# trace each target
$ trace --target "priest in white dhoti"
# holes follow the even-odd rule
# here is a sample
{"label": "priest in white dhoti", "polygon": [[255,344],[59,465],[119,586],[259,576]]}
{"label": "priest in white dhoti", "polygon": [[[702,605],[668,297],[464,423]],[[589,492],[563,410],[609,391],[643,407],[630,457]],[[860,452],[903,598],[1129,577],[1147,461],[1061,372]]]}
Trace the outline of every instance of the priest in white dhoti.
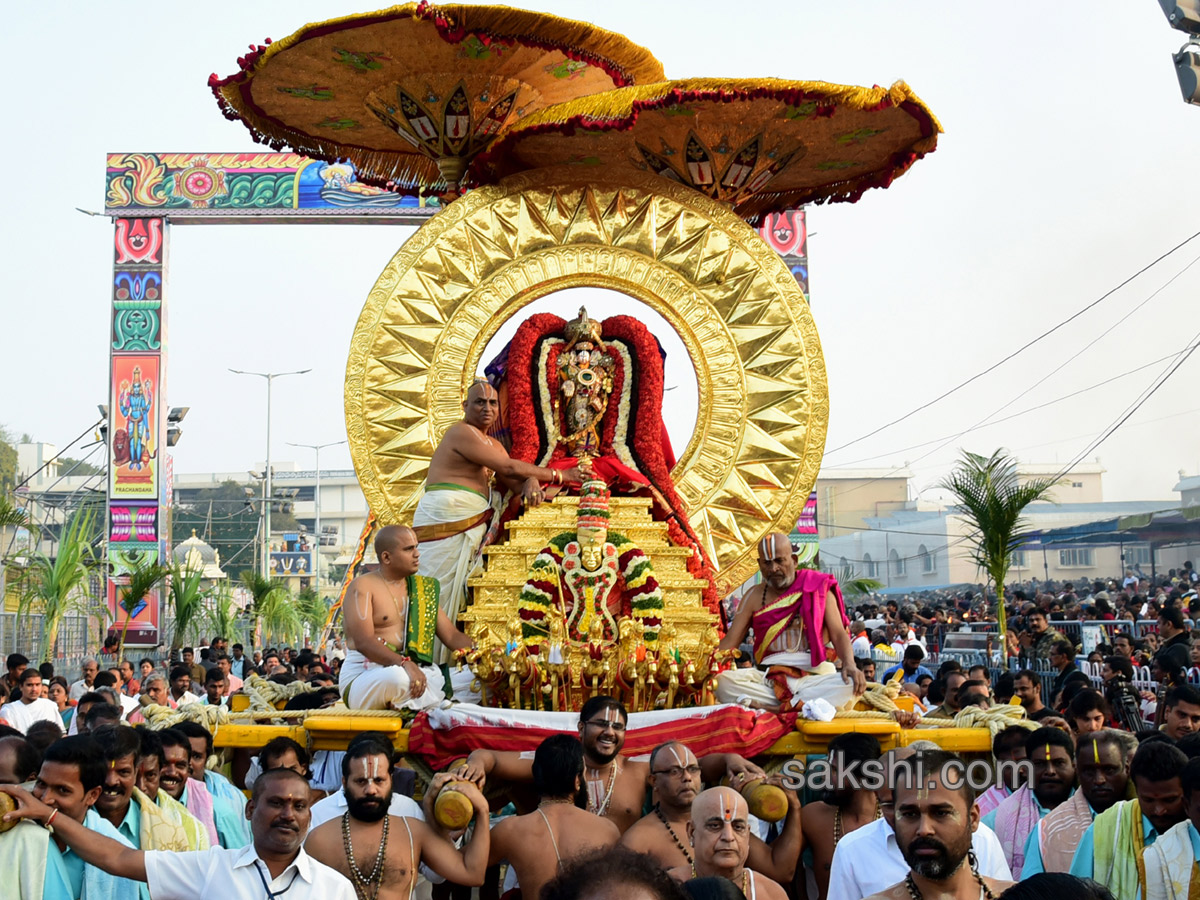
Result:
{"label": "priest in white dhoti", "polygon": [[[431,458],[425,489],[414,514],[413,527],[419,542],[419,573],[440,582],[440,606],[452,624],[456,622],[466,602],[466,580],[479,564],[481,550],[493,517],[499,514],[502,489],[520,493],[527,506],[539,504],[545,495],[542,486],[582,482],[584,476],[576,469],[554,470],[511,459],[501,443],[488,435],[499,416],[499,394],[487,380],[478,377],[470,388],[463,404],[464,418],[449,428]],[[434,660],[438,664],[450,662],[453,654],[438,640],[435,645]]]}

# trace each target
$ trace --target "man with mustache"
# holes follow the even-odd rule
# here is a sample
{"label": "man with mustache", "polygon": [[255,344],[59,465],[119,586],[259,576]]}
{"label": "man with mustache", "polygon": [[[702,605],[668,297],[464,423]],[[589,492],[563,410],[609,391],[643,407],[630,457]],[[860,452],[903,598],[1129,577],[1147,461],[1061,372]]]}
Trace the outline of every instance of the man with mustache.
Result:
{"label": "man with mustache", "polygon": [[880,759],[881,750],[878,740],[870,735],[847,731],[830,741],[828,749],[832,786],[823,792],[823,798],[806,805],[803,810],[803,832],[805,844],[812,848],[813,858],[812,868],[818,891],[817,897],[809,900],[824,900],[828,894],[830,872],[835,851],[842,838],[880,817],[879,800],[875,791],[846,784],[847,775],[852,776],[863,763]]}
{"label": "man with mustache", "polygon": [[[883,891],[904,878],[909,868],[898,842],[895,830],[895,809],[894,794],[891,781],[886,783],[877,791],[882,817],[847,835],[839,842],[834,854],[829,880],[828,900],[861,900],[866,896]],[[997,881],[1010,881],[1012,877],[998,839],[991,829],[980,823],[972,835],[971,848],[977,855],[979,874]],[[938,746],[932,742],[923,740],[885,753],[883,758],[885,770],[904,771],[899,767],[921,750],[938,751]],[[869,860],[869,865],[864,865],[862,860]]]}
{"label": "man with mustache", "polygon": [[1195,891],[1192,881],[1197,878],[1197,863],[1200,859],[1200,833],[1197,829],[1200,818],[1200,760],[1191,759],[1180,775],[1185,797],[1185,807],[1188,818],[1172,827],[1143,852],[1146,877],[1144,900],[1187,900]]}
{"label": "man with mustache", "polygon": [[1014,878],[1021,880],[1027,843],[1038,822],[1049,812],[1068,800],[1075,786],[1074,742],[1065,730],[1053,727],[1042,727],[1031,733],[1026,742],[1026,755],[1032,766],[1033,786],[1023,785],[981,820],[995,831],[1001,843]]}
{"label": "man with mustache", "polygon": [[[136,731],[129,726],[117,725],[98,729],[92,735],[107,765],[107,771],[101,793],[94,807],[97,813],[111,824],[120,836],[135,848],[146,850],[164,850],[184,852],[194,848],[179,813],[161,809],[152,799],[136,787],[138,769],[137,762],[142,744]],[[143,900],[149,900],[148,888],[141,884],[140,891]]]}
{"label": "man with mustache", "polygon": [[1044,871],[1065,873],[1069,871],[1074,854],[1084,833],[1098,814],[1102,813],[1124,798],[1129,778],[1129,766],[1138,742],[1130,733],[1105,729],[1078,735],[1076,743],[1076,762],[1079,790],[1042,819],[1031,834],[1026,845],[1023,872],[1025,878]]}
{"label": "man with mustache", "polygon": [[[54,828],[47,850],[43,896],[47,900],[86,897],[132,897],[138,892],[135,885],[94,866],[92,861],[77,855],[60,831],[68,822],[81,829],[103,835],[119,849],[128,847],[115,828],[94,809],[103,789],[107,766],[103,753],[91,736],[77,735],[61,739],[46,749],[31,795],[22,793],[44,809]],[[5,789],[11,791],[21,790],[13,786]]]}
{"label": "man with mustache", "polygon": [[206,764],[213,751],[213,738],[209,731],[196,722],[185,721],[175,724],[174,729],[185,735],[189,743],[189,777],[205,787],[213,799],[213,820],[221,846],[234,849],[246,846],[251,840],[245,815],[246,797],[226,777],[207,768]]}
{"label": "man with mustache", "polygon": [[559,734],[546,738],[535,752],[531,771],[540,802],[531,814],[508,817],[500,822],[493,831],[488,865],[497,865],[506,859],[515,870],[522,897],[535,898],[540,896],[542,887],[556,876],[561,867],[576,857],[591,851],[609,849],[618,843],[622,835],[613,822],[587,811],[584,784],[584,762],[582,745],[575,736]]}
{"label": "man with mustache", "polygon": [[[613,821],[623,834],[639,819],[645,804],[649,767],[646,762],[626,759],[619,755],[624,745],[628,715],[620,700],[598,694],[588,699],[580,709],[578,732],[584,755],[584,774],[588,810]],[[532,758],[520,753],[482,749],[473,751],[458,775],[474,782],[483,790],[488,777],[503,781],[527,783],[532,780]],[[737,754],[710,754],[699,760],[704,780],[712,784],[726,776],[739,786],[747,779],[765,777],[763,771]]]}
{"label": "man with mustache", "polygon": [[940,750],[919,751],[908,761],[914,771],[914,778],[899,777],[894,788],[896,840],[910,869],[904,880],[872,896],[869,900],[917,900],[936,897],[981,897],[992,900],[1013,884],[986,877],[979,873],[972,850],[972,836],[980,822],[973,789],[966,780],[961,761],[955,754]]}
{"label": "man with mustache", "polygon": [[[668,742],[655,748],[650,754],[648,783],[657,802],[653,811],[636,822],[621,838],[621,844],[629,849],[651,854],[665,870],[687,865],[693,862],[693,851],[686,841],[687,825],[690,820],[693,803],[702,788],[700,763],[688,747],[680,742]],[[801,825],[800,803],[796,791],[785,790],[788,801],[788,810],[779,835],[768,845],[752,833],[746,866],[780,883],[790,883],[795,873],[804,838]]]}
{"label": "man with mustache", "polygon": [[1137,799],[1119,801],[1097,816],[1082,836],[1068,872],[1078,877],[1093,878],[1108,887],[1116,900],[1135,900],[1139,895],[1145,898],[1144,869],[1139,865],[1144,849],[1150,846],[1164,833],[1187,817],[1181,775],[1188,761],[1184,753],[1167,741],[1149,740],[1138,746],[1130,765],[1129,776],[1137,794]]}
{"label": "man with mustache", "polygon": [[673,868],[667,872],[679,882],[697,878],[722,877],[732,882],[748,900],[788,900],[782,887],[772,880],[747,868],[746,863],[749,850],[750,828],[748,806],[739,793],[727,787],[716,787],[702,792],[693,803],[692,816],[687,826],[688,838],[694,848],[695,858],[690,865]]}
{"label": "man with mustache", "polygon": [[[25,818],[53,826],[55,840],[60,840],[86,863],[118,877],[147,883],[153,900],[192,900],[197,897],[220,897],[224,900],[261,900],[265,897],[282,897],[286,900],[356,900],[353,887],[342,875],[309,856],[302,846],[309,825],[308,784],[300,775],[287,769],[274,769],[257,779],[248,807],[254,844],[238,850],[220,848],[184,853],[138,850],[91,830],[17,787],[0,786],[18,802],[18,809],[5,815],[6,820]],[[102,896],[129,897],[135,892],[132,886],[121,892],[110,892]]]}
{"label": "man with mustache", "polygon": [[[756,668],[734,668],[721,673],[715,686],[718,701],[740,703],[763,709],[790,709],[821,698],[839,709],[865,691],[865,678],[854,662],[844,603],[835,577],[810,569],[797,570],[798,558],[786,534],[772,532],[758,543],[758,562],[763,581],[744,595],[731,625],[719,645],[719,650],[737,650],[753,629],[755,663],[766,668],[765,673]],[[829,658],[826,647],[831,644],[842,665],[840,675]]]}
{"label": "man with mustache", "polygon": [[213,798],[203,783],[191,778],[191,762],[192,746],[187,736],[173,727],[158,732],[163,748],[163,760],[159,777],[160,793],[164,793],[173,800],[182,805],[203,825],[209,839],[210,847],[220,847],[220,838],[215,825]]}
{"label": "man with mustache", "polygon": [[[347,807],[344,815],[314,828],[304,845],[312,857],[339,872],[353,883],[356,895],[363,900],[404,900],[411,897],[419,866],[427,866],[440,875],[461,885],[476,886],[483,883],[490,843],[488,803],[473,784],[462,782],[455,784],[474,806],[476,827],[461,852],[423,820],[391,815],[393,753],[391,745],[377,738],[365,741],[360,738],[351,744],[342,760],[343,786]],[[453,777],[443,775],[432,782],[428,794],[433,795]],[[258,779],[269,777],[282,769],[265,771]]]}

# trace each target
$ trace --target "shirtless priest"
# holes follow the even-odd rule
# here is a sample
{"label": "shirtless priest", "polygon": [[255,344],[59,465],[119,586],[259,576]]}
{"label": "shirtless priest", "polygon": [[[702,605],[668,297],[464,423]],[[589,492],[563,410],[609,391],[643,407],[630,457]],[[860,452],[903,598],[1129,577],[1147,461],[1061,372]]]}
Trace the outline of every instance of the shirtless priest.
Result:
{"label": "shirtless priest", "polygon": [[[612,697],[594,696],[584,703],[579,714],[578,736],[583,748],[587,810],[612,821],[623,833],[642,817],[650,771],[648,763],[622,757],[628,715],[622,704]],[[459,776],[476,782],[482,789],[488,781],[529,783],[532,779],[532,760],[520,753],[479,749],[471,753],[464,768],[456,772]],[[720,753],[707,755],[699,761],[702,776],[711,783],[728,776],[736,784],[745,779],[765,776],[763,771],[737,754]]]}
{"label": "shirtless priest", "polygon": [[[725,650],[738,649],[753,628],[754,638],[753,655],[755,664],[766,668],[766,673],[755,668],[735,668],[719,674],[715,694],[720,703],[738,703],[764,709],[789,709],[819,698],[840,709],[865,690],[865,676],[855,665],[848,628],[849,622],[836,578],[816,570],[797,570],[797,557],[786,534],[772,533],[760,540],[757,561],[764,581],[746,593],[718,649]],[[841,662],[840,676],[827,656],[826,645],[831,645]]]}
{"label": "shirtless priest", "polygon": [[[430,461],[424,493],[417,505],[413,521],[422,556],[421,574],[437,579],[441,586],[441,607],[451,623],[456,623],[466,599],[466,582],[475,564],[495,509],[490,484],[492,474],[527,505],[536,505],[546,497],[542,485],[562,485],[568,482],[580,483],[585,479],[578,469],[554,470],[511,459],[501,443],[488,435],[499,416],[499,394],[484,378],[477,378],[470,388],[463,404],[464,417],[445,432]],[[439,636],[434,658],[439,664],[449,662],[453,648]]]}
{"label": "shirtless priest", "polygon": [[751,832],[747,804],[740,794],[728,787],[717,787],[701,792],[692,805],[692,816],[687,825],[688,837],[694,849],[694,861],[688,865],[671,868],[667,873],[680,882],[700,877],[724,877],[734,884],[748,900],[786,900],[787,896],[780,884],[746,867]]}
{"label": "shirtless priest", "polygon": [[[315,859],[342,873],[352,882],[359,897],[377,900],[407,900],[412,897],[419,866],[457,884],[474,887],[483,883],[489,849],[488,809],[486,800],[473,784],[466,782],[454,786],[474,805],[476,826],[460,851],[435,829],[431,814],[432,802],[427,802],[429,821],[389,814],[392,798],[393,749],[389,741],[381,734],[361,736],[350,743],[342,762],[343,782],[348,810],[340,817],[326,822],[309,832],[304,849]],[[442,774],[434,776],[427,793],[433,797],[453,776]]]}
{"label": "shirtless priest", "polygon": [[380,567],[378,571],[357,576],[349,585],[342,605],[348,651],[339,675],[339,687],[346,703],[351,709],[428,708],[446,699],[442,671],[433,664],[433,641],[435,633],[451,650],[471,648],[472,639],[458,630],[439,605],[439,586],[437,580],[417,575],[419,559],[418,541],[412,528],[392,525],[379,529],[374,544]]}
{"label": "shirtless priest", "polygon": [[[648,854],[664,869],[690,866],[695,861],[692,846],[687,839],[687,825],[691,819],[693,806],[702,789],[700,763],[689,748],[676,740],[655,747],[649,758],[649,784],[656,802],[652,812],[643,817],[624,833],[620,842],[629,849]],[[768,877],[781,884],[792,882],[804,843],[799,797],[796,792],[785,788],[788,804],[788,811],[778,838],[769,844],[750,834],[746,867]],[[781,786],[780,777],[774,776],[768,781]],[[732,782],[739,787],[743,780],[739,777]]]}
{"label": "shirtless priest", "polygon": [[493,830],[489,862],[495,865],[506,859],[515,870],[521,889],[521,897],[539,898],[543,886],[554,878],[565,864],[584,853],[612,848],[620,838],[620,832],[613,822],[585,809],[583,746],[575,736],[557,733],[545,739],[533,755],[532,774],[540,801],[532,813],[504,818]]}

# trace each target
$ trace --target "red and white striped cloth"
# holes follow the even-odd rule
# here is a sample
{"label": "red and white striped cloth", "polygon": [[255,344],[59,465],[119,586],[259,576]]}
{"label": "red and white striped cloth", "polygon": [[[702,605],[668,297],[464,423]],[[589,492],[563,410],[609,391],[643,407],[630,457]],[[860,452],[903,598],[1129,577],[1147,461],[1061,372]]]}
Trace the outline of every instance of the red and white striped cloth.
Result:
{"label": "red and white striped cloth", "polygon": [[[545,738],[556,733],[578,733],[579,714],[497,709],[470,704],[455,704],[447,708],[434,709],[418,714],[409,733],[409,751],[425,758],[436,769],[481,748],[517,752],[534,751]],[[796,714],[778,714],[747,709],[734,704],[630,714],[622,755],[631,758],[647,754],[657,745],[672,740],[682,741],[699,757],[714,753],[733,752],[749,758],[764,751],[795,727]]]}

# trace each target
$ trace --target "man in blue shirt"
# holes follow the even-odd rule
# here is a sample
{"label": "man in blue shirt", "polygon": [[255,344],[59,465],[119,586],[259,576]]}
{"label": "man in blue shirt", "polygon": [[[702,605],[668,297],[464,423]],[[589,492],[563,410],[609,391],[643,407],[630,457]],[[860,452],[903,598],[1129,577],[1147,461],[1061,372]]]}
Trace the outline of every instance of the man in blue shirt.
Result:
{"label": "man in blue shirt", "polygon": [[[1138,864],[1142,848],[1151,846],[1159,836],[1187,817],[1181,775],[1189,760],[1184,753],[1168,741],[1150,740],[1139,745],[1130,767],[1130,777],[1137,794],[1137,799],[1118,802],[1097,817],[1081,838],[1070,867],[1070,874],[1079,877],[1092,878],[1109,887],[1116,900],[1134,900],[1145,895]],[[1140,819],[1140,839],[1135,841],[1134,816]]]}
{"label": "man in blue shirt", "polygon": [[932,677],[932,673],[920,663],[925,657],[925,650],[918,644],[910,644],[905,648],[902,662],[884,671],[879,683],[887,683],[896,672],[902,668],[904,673],[902,679],[903,683],[915,683],[920,676],[925,675]]}

